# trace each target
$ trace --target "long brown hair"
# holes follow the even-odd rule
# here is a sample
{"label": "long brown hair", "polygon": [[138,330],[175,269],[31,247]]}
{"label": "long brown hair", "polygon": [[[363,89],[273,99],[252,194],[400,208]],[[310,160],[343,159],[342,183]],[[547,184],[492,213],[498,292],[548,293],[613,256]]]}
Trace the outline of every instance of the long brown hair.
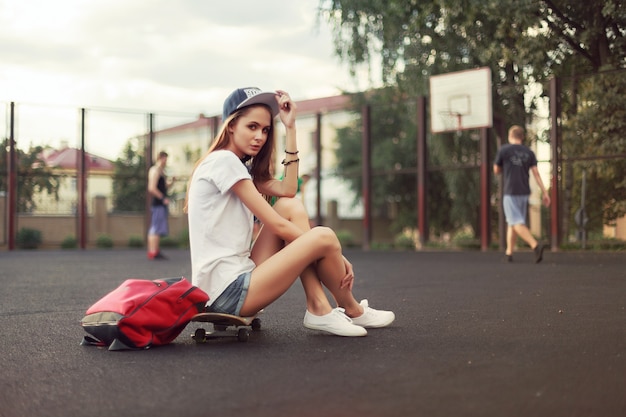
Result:
{"label": "long brown hair", "polygon": [[[272,178],[271,169],[271,162],[273,158],[275,147],[274,120],[271,117],[269,132],[265,143],[257,155],[253,157],[247,156],[242,159],[242,163],[247,164],[250,173],[254,182],[263,182]],[[187,213],[188,209],[189,191],[194,173],[199,165],[211,152],[227,148],[231,140],[231,136],[227,128],[238,122],[239,118],[245,115],[254,107],[263,106],[272,114],[270,107],[262,104],[258,104],[245,107],[238,110],[226,119],[223,123],[218,134],[207,151],[195,164],[188,182],[183,211]]]}

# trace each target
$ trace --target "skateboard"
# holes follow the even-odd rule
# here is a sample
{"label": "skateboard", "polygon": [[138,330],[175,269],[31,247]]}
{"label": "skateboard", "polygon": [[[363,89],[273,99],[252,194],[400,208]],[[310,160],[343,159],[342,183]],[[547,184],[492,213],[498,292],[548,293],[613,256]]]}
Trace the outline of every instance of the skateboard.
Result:
{"label": "skateboard", "polygon": [[247,342],[249,338],[250,328],[254,331],[260,330],[261,326],[261,321],[258,315],[247,317],[242,317],[228,314],[209,312],[203,312],[192,317],[191,322],[204,322],[213,324],[213,331],[208,331],[200,326],[191,336],[196,343],[204,343],[211,338],[230,337],[236,337],[239,342]]}

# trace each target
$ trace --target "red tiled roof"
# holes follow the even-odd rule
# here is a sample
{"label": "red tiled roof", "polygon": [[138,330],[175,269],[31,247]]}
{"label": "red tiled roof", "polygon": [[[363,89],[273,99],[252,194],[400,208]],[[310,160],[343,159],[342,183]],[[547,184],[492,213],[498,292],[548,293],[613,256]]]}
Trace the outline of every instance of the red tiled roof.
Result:
{"label": "red tiled roof", "polygon": [[219,121],[217,116],[213,117],[207,117],[202,114],[200,114],[197,120],[179,125],[171,127],[165,128],[155,132],[161,134],[166,133],[170,133],[178,131],[183,131],[189,129],[196,129],[212,127],[215,125],[219,125]]}
{"label": "red tiled roof", "polygon": [[[80,150],[68,147],[60,150],[55,150],[49,154],[43,153],[42,158],[47,167],[51,167],[65,169],[71,169],[76,170],[80,157]],[[85,158],[86,166],[88,170],[111,171],[115,170],[112,162],[104,158],[85,152]]]}
{"label": "red tiled roof", "polygon": [[298,114],[306,114],[331,112],[349,109],[350,107],[351,95],[339,95],[337,96],[333,96],[321,98],[298,101],[296,102]]}

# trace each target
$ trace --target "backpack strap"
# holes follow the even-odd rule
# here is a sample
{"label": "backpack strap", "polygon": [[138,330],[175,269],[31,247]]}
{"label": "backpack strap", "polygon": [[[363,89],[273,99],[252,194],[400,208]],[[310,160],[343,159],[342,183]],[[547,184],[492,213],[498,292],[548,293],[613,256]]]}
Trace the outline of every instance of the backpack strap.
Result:
{"label": "backpack strap", "polygon": [[105,343],[93,337],[86,335],[85,335],[82,340],[80,344],[82,346],[106,346]]}

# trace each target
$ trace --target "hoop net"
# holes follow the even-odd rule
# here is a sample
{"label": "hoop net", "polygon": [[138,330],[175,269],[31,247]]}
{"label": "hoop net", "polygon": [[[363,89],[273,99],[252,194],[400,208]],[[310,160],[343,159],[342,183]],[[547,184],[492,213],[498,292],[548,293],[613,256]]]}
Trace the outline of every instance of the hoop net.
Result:
{"label": "hoop net", "polygon": [[439,112],[440,119],[445,128],[445,131],[458,131],[462,130],[462,121],[463,115],[462,113],[446,110]]}

